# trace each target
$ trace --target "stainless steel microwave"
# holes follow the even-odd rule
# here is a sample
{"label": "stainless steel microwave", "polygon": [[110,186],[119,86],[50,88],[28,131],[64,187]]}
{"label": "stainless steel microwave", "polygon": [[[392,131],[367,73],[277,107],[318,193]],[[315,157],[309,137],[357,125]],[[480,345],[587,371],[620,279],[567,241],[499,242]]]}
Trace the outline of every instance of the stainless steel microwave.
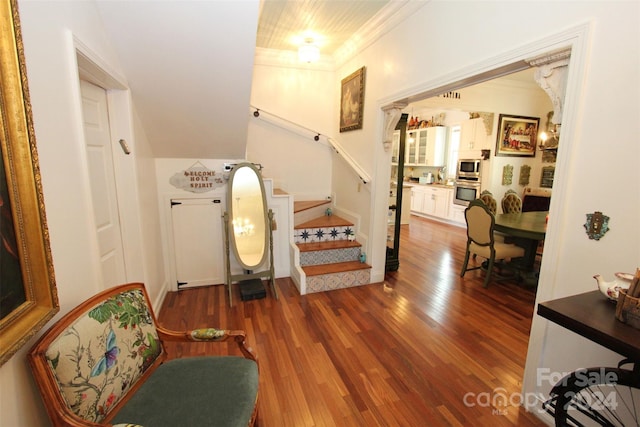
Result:
{"label": "stainless steel microwave", "polygon": [[475,178],[479,179],[481,171],[481,159],[461,159],[458,161],[457,176],[459,178]]}

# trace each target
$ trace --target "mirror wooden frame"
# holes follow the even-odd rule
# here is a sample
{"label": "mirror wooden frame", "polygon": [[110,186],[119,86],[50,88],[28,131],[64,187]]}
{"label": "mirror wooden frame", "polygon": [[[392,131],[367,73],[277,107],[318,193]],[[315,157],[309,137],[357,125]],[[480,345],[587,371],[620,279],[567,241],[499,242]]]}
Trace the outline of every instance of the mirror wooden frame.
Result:
{"label": "mirror wooden frame", "polygon": [[[232,290],[232,286],[235,281],[243,281],[251,279],[257,279],[265,277],[269,280],[272,294],[277,301],[278,295],[275,283],[275,276],[273,254],[273,243],[274,215],[272,210],[268,208],[265,189],[262,177],[260,172],[252,163],[244,162],[234,166],[229,176],[229,186],[227,190],[227,210],[224,214],[226,268],[225,283],[228,292],[229,304],[233,306]],[[263,212],[265,224],[265,242],[263,253],[260,262],[254,265],[248,265],[242,262],[238,254],[233,229],[233,211],[232,207],[233,195],[233,183],[237,172],[244,168],[250,168],[255,174],[259,183],[263,207]],[[230,246],[233,246],[233,251],[235,256],[242,268],[247,271],[240,274],[232,274],[230,262],[231,255]],[[268,261],[264,271],[254,272],[253,270],[264,265],[268,254]]]}
{"label": "mirror wooden frame", "polygon": [[3,269],[0,278],[0,293],[12,284],[16,290],[20,288],[19,280],[8,280],[10,272],[22,278],[23,293],[16,302],[8,303],[0,298],[0,305],[5,304],[0,325],[0,366],[8,360],[59,311],[59,307],[47,224],[29,95],[17,4],[16,0],[0,1],[0,111],[1,149],[4,174],[0,174],[0,179],[4,181],[6,192],[0,193],[3,226],[1,234],[3,249],[10,247],[7,251],[15,262],[13,270]]}

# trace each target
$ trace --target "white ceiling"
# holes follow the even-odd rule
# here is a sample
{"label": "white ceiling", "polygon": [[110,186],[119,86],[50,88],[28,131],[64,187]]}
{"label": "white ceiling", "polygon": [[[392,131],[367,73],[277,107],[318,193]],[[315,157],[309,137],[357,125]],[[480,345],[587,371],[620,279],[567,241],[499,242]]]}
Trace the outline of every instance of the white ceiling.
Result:
{"label": "white ceiling", "polygon": [[298,46],[309,36],[324,54],[331,55],[365,24],[390,2],[390,0],[332,0],[328,1],[308,0],[289,1],[273,0],[265,0],[261,5],[260,17],[256,42],[256,46],[260,48],[283,50],[297,50]]}

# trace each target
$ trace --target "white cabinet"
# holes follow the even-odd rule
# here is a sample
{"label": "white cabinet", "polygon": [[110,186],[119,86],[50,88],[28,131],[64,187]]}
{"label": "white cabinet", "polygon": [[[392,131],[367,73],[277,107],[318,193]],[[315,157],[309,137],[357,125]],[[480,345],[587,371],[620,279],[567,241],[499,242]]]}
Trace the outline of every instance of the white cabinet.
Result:
{"label": "white cabinet", "polygon": [[462,224],[466,224],[466,222],[464,214],[466,207],[464,206],[452,204],[451,206],[450,213],[450,220],[454,222]]}
{"label": "white cabinet", "polygon": [[412,190],[411,205],[411,210],[416,213],[423,214],[444,219],[448,219],[449,215],[449,207],[451,203],[452,189],[447,187],[424,185],[426,186],[414,186]]}
{"label": "white cabinet", "polygon": [[424,200],[423,207],[423,212],[429,215],[445,219],[448,217],[449,205],[448,203],[450,190],[448,189],[437,187],[429,187]]}
{"label": "white cabinet", "polygon": [[461,152],[473,150],[491,149],[491,142],[486,133],[486,129],[482,118],[476,118],[461,122],[461,131],[459,151]]}
{"label": "white cabinet", "polygon": [[409,224],[411,203],[411,187],[407,185],[403,185],[402,196],[401,223],[402,224]]}
{"label": "white cabinet", "polygon": [[[407,131],[406,135],[405,148],[405,165],[418,165],[418,144],[419,135],[422,131],[416,130],[414,131]],[[426,144],[426,137],[424,140]]]}
{"label": "white cabinet", "polygon": [[418,166],[440,166],[444,165],[444,160],[447,134],[446,127],[440,126],[407,131],[406,142],[405,161],[405,165]]}
{"label": "white cabinet", "polygon": [[423,208],[425,193],[422,186],[414,186],[411,191],[411,211],[421,213],[423,212]]}
{"label": "white cabinet", "polygon": [[222,198],[171,199],[171,216],[173,236],[173,247],[175,262],[176,277],[179,289],[195,286],[223,284],[225,279],[223,251],[224,250],[222,213],[224,209]]}
{"label": "white cabinet", "polygon": [[[408,185],[403,185],[402,192],[401,219],[400,224],[409,224],[410,212],[412,208],[411,206],[412,196],[412,186]],[[389,206],[397,205],[397,198],[396,196],[397,190],[392,182],[392,187],[390,193],[389,202]]]}

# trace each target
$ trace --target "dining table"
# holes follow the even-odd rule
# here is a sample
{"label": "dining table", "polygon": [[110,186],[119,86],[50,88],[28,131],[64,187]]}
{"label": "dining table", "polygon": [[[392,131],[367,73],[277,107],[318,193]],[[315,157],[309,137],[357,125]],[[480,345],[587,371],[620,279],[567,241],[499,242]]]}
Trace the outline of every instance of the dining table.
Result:
{"label": "dining table", "polygon": [[494,230],[506,235],[513,237],[513,242],[517,245],[523,247],[525,251],[524,257],[519,261],[520,268],[526,271],[533,271],[538,244],[540,241],[545,239],[548,215],[548,211],[529,211],[531,212],[508,213],[496,214]]}

